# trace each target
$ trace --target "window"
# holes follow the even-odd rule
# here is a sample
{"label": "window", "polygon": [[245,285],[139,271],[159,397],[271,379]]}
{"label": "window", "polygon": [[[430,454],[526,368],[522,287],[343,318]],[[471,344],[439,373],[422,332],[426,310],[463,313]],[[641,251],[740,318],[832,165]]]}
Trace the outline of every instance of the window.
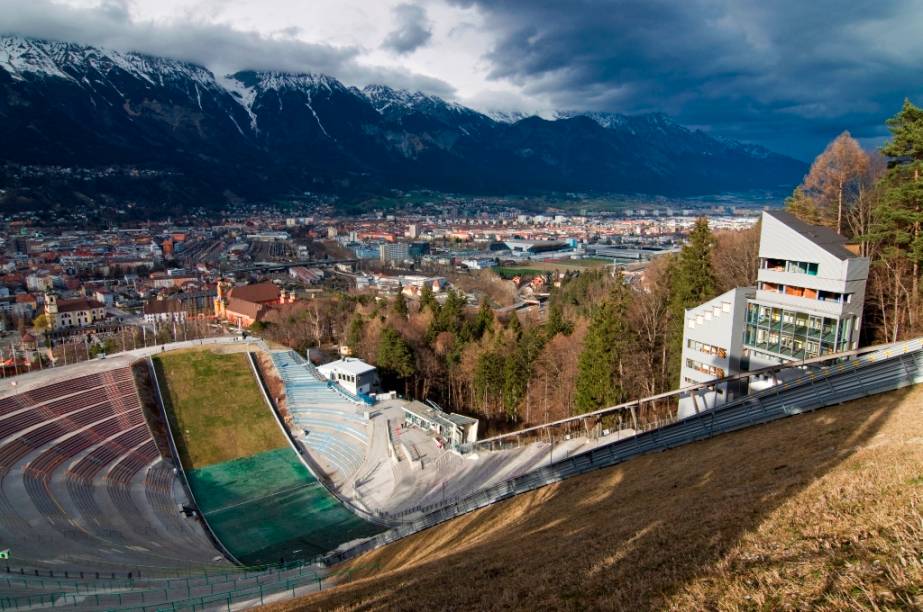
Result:
{"label": "window", "polygon": [[786,271],[786,260],[767,258],[763,259],[762,266],[765,269],[776,271]]}
{"label": "window", "polygon": [[727,357],[727,351],[725,348],[701,342],[690,338],[687,342],[688,348],[707,354],[718,356],[723,359]]}
{"label": "window", "polygon": [[835,318],[812,316],[805,313],[750,304],[748,308],[748,315],[744,341],[748,347],[782,355],[794,359],[806,359],[846,349],[852,338],[851,330],[853,326],[851,317],[845,318],[842,322]]}
{"label": "window", "polygon": [[714,377],[722,378],[725,377],[725,373],[724,369],[699,362],[691,359],[686,359],[686,366],[692,369]]}
{"label": "window", "polygon": [[822,301],[840,303],[851,301],[850,294],[845,294],[808,288],[795,285],[781,285],[763,281],[758,284],[758,289],[769,292],[778,293],[782,293],[789,296],[800,297]]}
{"label": "window", "polygon": [[786,261],[785,271],[792,273],[806,274],[812,276],[816,276],[818,272],[818,263],[791,261]]}

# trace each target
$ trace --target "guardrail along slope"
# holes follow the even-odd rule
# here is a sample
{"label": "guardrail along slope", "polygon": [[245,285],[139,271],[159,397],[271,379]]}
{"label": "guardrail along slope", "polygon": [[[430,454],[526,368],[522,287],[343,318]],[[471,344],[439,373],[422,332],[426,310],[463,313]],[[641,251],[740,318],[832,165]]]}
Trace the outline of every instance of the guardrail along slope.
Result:
{"label": "guardrail along slope", "polygon": [[[835,608],[918,607],[919,585],[923,577],[923,534],[918,507],[923,499],[920,483],[923,389],[919,387],[868,397],[845,376],[829,380],[839,396],[862,395],[851,403],[680,446],[667,453],[651,453],[611,468],[581,475],[473,512],[361,556],[354,564],[378,569],[363,579],[291,604],[292,608],[360,607],[379,610],[410,597],[420,609],[528,607],[579,609],[703,609],[749,607],[779,608],[824,605]],[[806,411],[819,402],[803,389],[786,397],[783,390],[774,402],[765,396],[747,405],[768,420],[769,411],[802,400]],[[700,436],[742,424],[745,409],[685,423],[699,427]],[[680,440],[680,427],[660,438],[660,449]],[[869,370],[864,387],[871,392],[875,378]],[[888,377],[878,370],[880,385]]]}
{"label": "guardrail along slope", "polygon": [[919,340],[898,344],[852,360],[809,371],[799,378],[661,427],[639,432],[628,438],[602,446],[461,498],[451,499],[443,506],[418,519],[347,548],[336,551],[327,556],[328,563],[337,563],[474,510],[576,475],[610,466],[647,453],[659,451],[799,413],[905,387],[923,381],[923,343]]}

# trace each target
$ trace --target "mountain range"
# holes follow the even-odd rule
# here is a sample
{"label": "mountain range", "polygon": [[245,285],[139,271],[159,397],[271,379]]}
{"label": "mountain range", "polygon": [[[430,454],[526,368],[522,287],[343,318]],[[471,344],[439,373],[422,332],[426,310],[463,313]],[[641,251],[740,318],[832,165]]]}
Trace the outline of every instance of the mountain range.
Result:
{"label": "mountain range", "polygon": [[[173,59],[104,49],[72,43],[3,36],[0,40],[0,162],[5,162],[0,188],[23,187],[12,183],[16,167],[127,167],[160,177],[156,181],[128,178],[83,184],[83,197],[118,197],[177,205],[218,205],[229,198],[272,199],[308,192],[359,193],[418,188],[467,193],[603,192],[684,195],[792,187],[805,174],[805,163],[753,145],[718,138],[679,125],[663,114],[628,116],[614,113],[560,112],[550,119],[512,114],[488,115],[435,96],[372,84],[360,90],[325,75],[250,70],[218,77],[203,66]],[[33,180],[28,189],[39,193],[43,186]]]}

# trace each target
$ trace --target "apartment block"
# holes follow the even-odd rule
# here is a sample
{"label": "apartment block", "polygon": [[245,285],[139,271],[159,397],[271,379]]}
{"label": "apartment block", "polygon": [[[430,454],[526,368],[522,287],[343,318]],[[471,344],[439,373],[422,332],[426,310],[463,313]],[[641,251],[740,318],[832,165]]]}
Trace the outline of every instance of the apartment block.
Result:
{"label": "apartment block", "polygon": [[384,263],[397,261],[400,262],[407,260],[410,256],[408,243],[398,242],[392,243],[384,243],[379,246],[379,253],[380,261]]}

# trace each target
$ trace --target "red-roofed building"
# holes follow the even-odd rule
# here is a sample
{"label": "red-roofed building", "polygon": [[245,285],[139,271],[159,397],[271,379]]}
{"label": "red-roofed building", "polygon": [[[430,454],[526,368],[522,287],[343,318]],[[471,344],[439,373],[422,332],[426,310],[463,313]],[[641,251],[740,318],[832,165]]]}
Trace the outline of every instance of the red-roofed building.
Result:
{"label": "red-roofed building", "polygon": [[87,326],[105,318],[105,310],[102,304],[96,300],[85,298],[64,299],[60,300],[54,294],[45,294],[45,313],[54,331],[67,328]]}
{"label": "red-roofed building", "polygon": [[215,317],[228,321],[241,327],[248,327],[260,319],[274,306],[293,303],[295,299],[294,291],[287,292],[270,282],[259,283],[228,288],[227,283],[219,282],[215,302]]}

